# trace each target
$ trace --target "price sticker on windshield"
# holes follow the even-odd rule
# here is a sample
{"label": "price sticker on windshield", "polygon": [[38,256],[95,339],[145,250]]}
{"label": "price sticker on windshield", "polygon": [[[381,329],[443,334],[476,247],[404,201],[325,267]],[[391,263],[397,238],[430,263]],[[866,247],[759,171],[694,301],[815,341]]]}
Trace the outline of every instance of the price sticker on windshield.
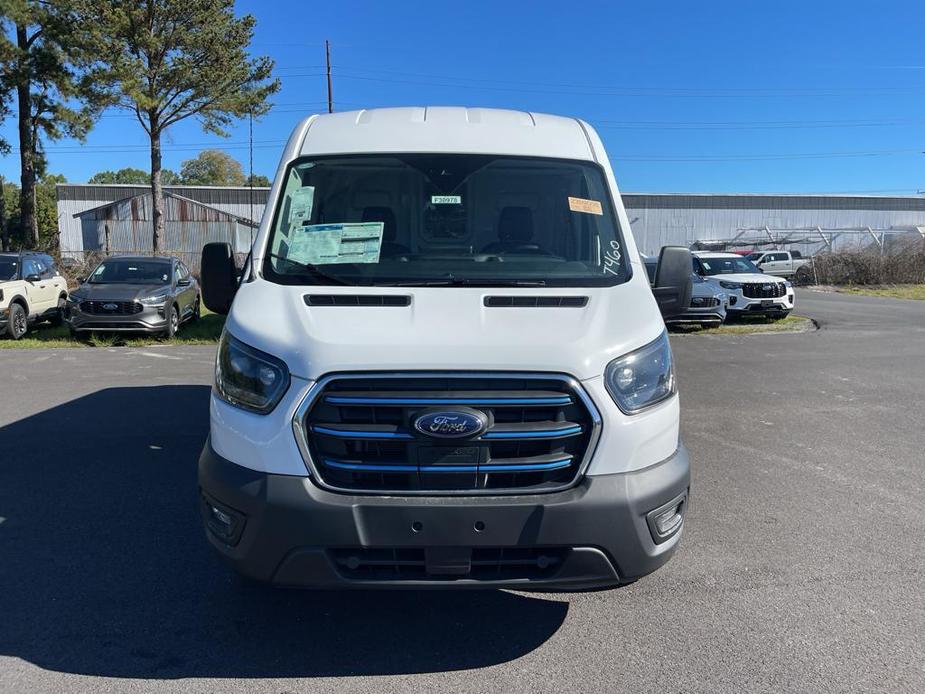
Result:
{"label": "price sticker on windshield", "polygon": [[603,215],[603,212],[601,202],[595,200],[579,198],[570,196],[568,199],[569,209],[574,212],[580,212],[588,214]]}

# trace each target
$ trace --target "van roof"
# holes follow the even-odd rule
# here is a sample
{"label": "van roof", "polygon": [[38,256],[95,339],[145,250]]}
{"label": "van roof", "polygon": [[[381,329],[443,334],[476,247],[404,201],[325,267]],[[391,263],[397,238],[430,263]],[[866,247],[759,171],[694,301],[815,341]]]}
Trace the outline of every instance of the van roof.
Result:
{"label": "van roof", "polygon": [[520,111],[481,108],[448,107],[404,107],[362,110],[310,116],[299,152],[303,155],[366,153],[471,153],[545,157],[596,161],[593,142],[600,142],[591,127],[578,119]]}

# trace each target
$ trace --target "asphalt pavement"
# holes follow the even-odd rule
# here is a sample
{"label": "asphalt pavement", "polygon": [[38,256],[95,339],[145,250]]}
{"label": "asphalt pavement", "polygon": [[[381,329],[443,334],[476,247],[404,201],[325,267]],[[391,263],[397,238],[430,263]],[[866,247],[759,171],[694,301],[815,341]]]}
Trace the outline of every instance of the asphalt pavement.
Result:
{"label": "asphalt pavement", "polygon": [[268,589],[238,581],[210,554],[197,512],[195,460],[207,433],[212,347],[0,351],[0,692],[775,692],[924,692],[925,673],[925,302],[798,293],[798,312],[816,318],[821,329],[810,333],[739,336],[673,335],[681,387],[683,436],[694,462],[692,502],[680,551],[663,569],[623,589],[579,594],[484,592],[317,593]]}

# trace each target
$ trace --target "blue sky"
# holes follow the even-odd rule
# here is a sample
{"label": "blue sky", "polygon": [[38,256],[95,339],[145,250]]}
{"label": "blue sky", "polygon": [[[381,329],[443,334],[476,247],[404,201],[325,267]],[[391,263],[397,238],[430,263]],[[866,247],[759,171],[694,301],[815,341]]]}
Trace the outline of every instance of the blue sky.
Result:
{"label": "blue sky", "polygon": [[[335,110],[398,105],[457,105],[505,107],[584,117],[599,129],[624,191],[763,192],[848,192],[914,194],[925,187],[925,5],[920,2],[855,3],[851,2],[533,2],[319,2],[238,0],[238,12],[255,14],[258,24],[252,51],[274,57],[283,86],[273,111],[254,126],[254,171],[272,177],[283,142],[302,115],[325,109],[324,39],[332,40]],[[83,144],[66,140],[47,144],[51,170],[79,183],[101,169],[148,166],[146,139],[139,125],[124,113],[108,112]],[[194,121],[176,125],[165,141],[164,165],[175,170],[201,148],[219,146],[240,159],[247,170],[247,123],[241,123],[227,140],[203,134]],[[16,152],[1,159],[0,174],[17,181],[19,174]],[[15,141],[14,122],[2,126],[8,140]]]}

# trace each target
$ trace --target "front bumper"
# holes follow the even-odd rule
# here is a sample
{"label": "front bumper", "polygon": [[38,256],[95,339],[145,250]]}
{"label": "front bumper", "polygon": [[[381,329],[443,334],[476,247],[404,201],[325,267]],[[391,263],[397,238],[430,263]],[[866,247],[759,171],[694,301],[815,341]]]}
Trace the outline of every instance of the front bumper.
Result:
{"label": "front bumper", "polygon": [[721,306],[715,306],[713,307],[691,307],[683,313],[664,318],[667,325],[686,324],[723,323],[726,317],[726,310]]}
{"label": "front bumper", "polygon": [[167,329],[168,323],[163,306],[143,306],[142,312],[126,315],[89,314],[81,312],[77,306],[70,304],[65,308],[65,321],[70,328],[75,331],[134,332],[159,333]]}
{"label": "front bumper", "polygon": [[766,299],[745,297],[741,290],[732,290],[729,294],[729,302],[726,313],[731,316],[752,315],[773,315],[788,314],[793,310],[795,303],[794,289],[790,287],[783,296],[770,299]]}
{"label": "front bumper", "polygon": [[[626,473],[584,477],[576,487],[550,494],[477,497],[385,497],[334,493],[319,488],[307,477],[267,474],[241,467],[215,454],[208,440],[199,461],[199,480],[207,539],[237,572],[254,579],[279,585],[313,588],[404,588],[425,587],[555,589],[595,589],[629,582],[654,571],[668,560],[680,541],[684,525],[668,538],[656,543],[651,512],[678,502],[682,517],[686,514],[690,477],[688,454],[682,446],[667,460],[642,470]],[[213,506],[233,520],[228,540],[218,537],[210,523]],[[518,573],[519,562],[503,565],[504,555],[522,557],[534,550],[542,555],[535,568]],[[496,573],[477,567],[479,556],[502,557]],[[381,568],[364,572],[365,556],[381,562]]]}

